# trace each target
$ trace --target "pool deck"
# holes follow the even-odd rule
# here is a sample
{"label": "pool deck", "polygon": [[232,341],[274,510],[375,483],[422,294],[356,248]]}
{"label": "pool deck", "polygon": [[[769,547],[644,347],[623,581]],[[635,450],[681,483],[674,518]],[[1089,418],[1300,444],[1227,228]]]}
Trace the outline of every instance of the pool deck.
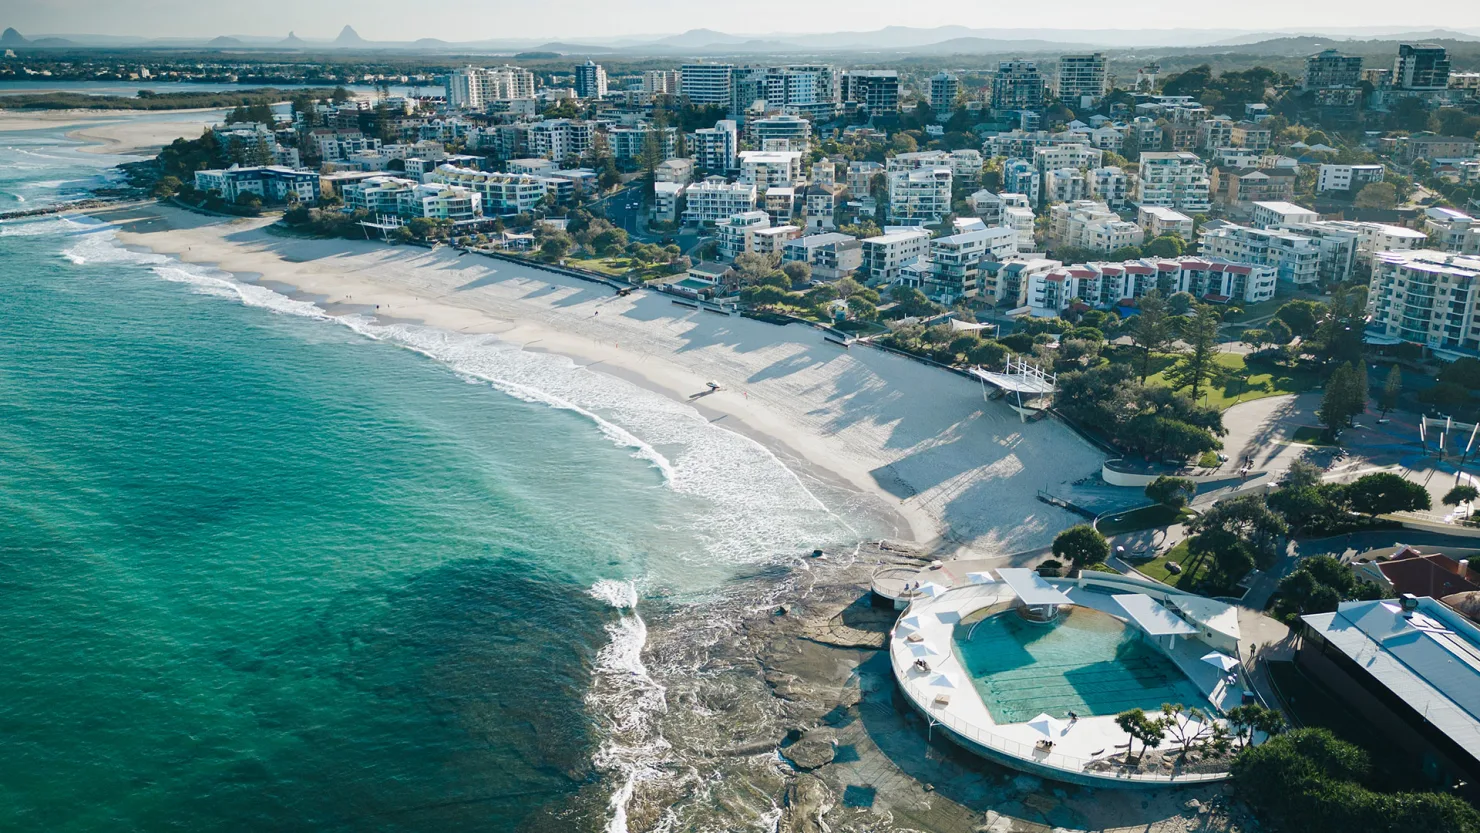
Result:
{"label": "pool deck", "polygon": [[[1050,736],[1027,724],[999,724],[993,717],[951,649],[954,626],[964,618],[991,605],[1014,602],[1015,595],[1004,583],[964,585],[937,597],[916,600],[896,624],[889,647],[897,681],[916,708],[931,720],[933,730],[937,724],[990,756],[1012,765],[1025,764],[1028,770],[1077,783],[1119,782],[1119,786],[1151,786],[1225,779],[1227,773],[1170,775],[1086,772],[1091,763],[1125,754],[1128,737],[1116,724],[1114,716],[1081,717],[1070,724],[1065,715],[1053,715],[1065,724]],[[1182,638],[1164,653],[1221,711],[1238,704],[1242,687],[1228,685],[1222,672],[1199,659],[1211,649],[1200,641]],[[1127,620],[1126,614],[1109,593],[1086,590],[1072,580],[1050,580],[1076,604]],[[926,673],[915,668],[911,645],[922,642],[939,652],[925,657],[932,670]],[[1161,747],[1166,750],[1174,741],[1168,736]],[[1051,739],[1051,750],[1039,744]]]}

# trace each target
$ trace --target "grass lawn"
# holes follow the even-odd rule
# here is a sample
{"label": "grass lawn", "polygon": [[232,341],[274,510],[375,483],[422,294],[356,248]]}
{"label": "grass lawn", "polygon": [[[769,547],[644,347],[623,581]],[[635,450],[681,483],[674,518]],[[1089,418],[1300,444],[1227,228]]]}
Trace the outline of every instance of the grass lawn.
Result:
{"label": "grass lawn", "polygon": [[566,265],[576,268],[580,268],[616,277],[625,276],[631,269],[630,263],[627,259],[611,258],[587,258],[567,257],[565,261]]}
{"label": "grass lawn", "polygon": [[1193,513],[1185,509],[1177,509],[1160,504],[1156,504],[1104,517],[1095,524],[1101,533],[1110,536],[1129,532],[1164,527],[1178,522]]}
{"label": "grass lawn", "polygon": [[1314,446],[1328,446],[1333,444],[1325,436],[1325,432],[1323,428],[1308,426],[1299,426],[1291,436],[1291,441]]}
{"label": "grass lawn", "polygon": [[1096,563],[1085,566],[1082,570],[1120,575],[1119,571],[1107,564],[1103,563]]}
{"label": "grass lawn", "polygon": [[[1186,540],[1176,545],[1168,552],[1144,564],[1137,565],[1137,569],[1147,576],[1182,589],[1192,591],[1211,566],[1211,556],[1189,556]],[[1167,570],[1166,565],[1168,561],[1178,562],[1182,568],[1182,573],[1174,575]]]}
{"label": "grass lawn", "polygon": [[[1213,359],[1225,372],[1227,379],[1222,385],[1204,389],[1199,396],[1199,401],[1224,411],[1238,402],[1247,401],[1278,395],[1303,392],[1312,388],[1319,382],[1318,377],[1307,371],[1279,368],[1272,371],[1259,367],[1252,370],[1246,367],[1244,354],[1220,353]],[[1169,385],[1163,370],[1147,378],[1147,384]],[[1190,387],[1182,390],[1190,392]]]}

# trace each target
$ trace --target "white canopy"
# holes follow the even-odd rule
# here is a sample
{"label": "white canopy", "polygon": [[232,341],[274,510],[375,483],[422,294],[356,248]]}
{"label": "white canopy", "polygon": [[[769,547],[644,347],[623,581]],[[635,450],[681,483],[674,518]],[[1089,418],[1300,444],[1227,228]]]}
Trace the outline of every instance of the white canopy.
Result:
{"label": "white canopy", "polygon": [[1131,618],[1146,634],[1153,636],[1194,634],[1198,632],[1196,628],[1170,611],[1160,603],[1144,594],[1118,594],[1113,597]]}
{"label": "white canopy", "polygon": [[973,584],[985,584],[996,583],[997,580],[987,571],[971,572],[967,573],[967,580]]}
{"label": "white canopy", "polygon": [[908,648],[911,654],[917,658],[922,658],[930,656],[939,656],[941,652],[936,648],[928,643],[922,642],[909,643]]}
{"label": "white canopy", "polygon": [[1029,721],[1028,725],[1051,739],[1062,734],[1064,727],[1064,723],[1058,719],[1051,716],[1046,713],[1040,713],[1038,716]]}
{"label": "white canopy", "polygon": [[919,588],[918,592],[928,597],[936,597],[942,595],[948,591],[948,588],[934,582],[925,584]]}
{"label": "white canopy", "polygon": [[956,685],[953,679],[945,674],[937,672],[927,680],[926,684],[933,687],[944,688],[955,688]]}
{"label": "white canopy", "polygon": [[1201,660],[1225,671],[1230,671],[1241,664],[1239,660],[1217,651],[1213,651],[1201,657]]}
{"label": "white canopy", "polygon": [[1007,583],[1017,597],[1025,604],[1030,606],[1047,605],[1071,605],[1072,601],[1066,595],[1043,579],[1036,571],[1026,568],[999,568],[998,573],[1003,581]]}

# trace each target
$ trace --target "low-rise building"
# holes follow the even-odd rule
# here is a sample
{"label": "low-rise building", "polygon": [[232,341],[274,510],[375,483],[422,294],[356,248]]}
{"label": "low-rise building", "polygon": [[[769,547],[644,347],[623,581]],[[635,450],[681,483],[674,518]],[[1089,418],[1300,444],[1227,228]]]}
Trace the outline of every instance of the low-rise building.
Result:
{"label": "low-rise building", "polygon": [[693,225],[711,225],[726,218],[754,210],[756,206],[757,190],[754,184],[741,182],[731,183],[720,177],[712,177],[688,187],[685,195],[686,203],[682,216],[685,223]]}
{"label": "low-rise building", "polygon": [[1035,250],[1035,216],[1026,195],[1013,193],[1004,193],[999,195],[1003,202],[1002,217],[1002,225],[1012,228],[1016,232],[1018,252],[1024,254]]}
{"label": "low-rise building", "polygon": [[1169,207],[1182,212],[1198,213],[1210,210],[1210,183],[1206,166],[1195,154],[1187,152],[1142,152],[1139,160],[1137,205]]}
{"label": "low-rise building", "polygon": [[691,159],[681,158],[667,159],[656,166],[654,172],[655,182],[686,184],[692,181],[695,167],[694,163]]}
{"label": "low-rise building", "polygon": [[1274,268],[1279,281],[1294,289],[1310,290],[1319,286],[1321,247],[1312,238],[1274,229],[1257,229],[1220,222],[1211,222],[1202,227],[1199,252],[1204,258],[1219,258],[1226,261]]}
{"label": "low-rise building", "polygon": [[978,277],[979,297],[993,306],[1017,309],[1024,307],[1028,296],[1029,286],[1034,276],[1044,274],[1062,265],[1060,261],[1036,257],[1011,256],[1005,259],[982,263]]}
{"label": "low-rise building", "polygon": [[1281,202],[1294,198],[1297,175],[1295,170],[1287,168],[1247,169],[1218,167],[1213,170],[1210,180],[1210,186],[1213,198],[1222,205],[1249,211],[1253,204],[1263,202]]}
{"label": "low-rise building", "polygon": [[654,183],[654,196],[653,219],[658,222],[665,223],[677,223],[683,215],[685,184],[671,181],[659,181]]}
{"label": "low-rise building", "polygon": [[892,171],[888,174],[889,210],[891,221],[902,224],[918,225],[928,223],[937,223],[945,216],[951,212],[952,176],[950,169],[942,167]]}
{"label": "low-rise building", "polygon": [[1299,223],[1311,223],[1319,220],[1318,212],[1292,203],[1281,201],[1262,201],[1252,203],[1252,225],[1257,228],[1266,229],[1281,227]]}
{"label": "low-rise building", "polygon": [[1090,170],[1085,176],[1089,198],[1103,202],[1113,209],[1120,210],[1127,206],[1131,190],[1130,176],[1119,166],[1105,166]]}
{"label": "low-rise building", "polygon": [[851,275],[863,266],[863,243],[856,238],[845,234],[831,232],[798,237],[786,243],[782,257],[783,262],[800,262],[809,264],[814,278],[824,280],[834,280]]}
{"label": "low-rise building", "polygon": [[801,153],[796,151],[744,151],[739,154],[740,164],[740,182],[754,184],[762,192],[773,186],[791,187],[802,180],[801,163]]}
{"label": "low-rise building", "polygon": [[1176,235],[1189,242],[1193,241],[1195,223],[1192,218],[1169,208],[1158,206],[1143,206],[1138,208],[1138,224],[1145,230],[1147,240],[1167,235]]}
{"label": "low-rise building", "polygon": [[911,228],[891,230],[882,235],[862,240],[863,272],[870,284],[891,284],[900,277],[904,267],[914,263],[926,255],[929,249],[930,233],[923,229]]}
{"label": "low-rise building", "polygon": [[1275,271],[1270,267],[1191,257],[1173,259],[1141,259],[1115,263],[1089,263],[1051,269],[1029,276],[1027,302],[1034,316],[1056,317],[1077,301],[1099,309],[1108,309],[1140,297],[1154,288],[1164,294],[1188,292],[1211,303],[1255,303],[1274,298],[1276,283]]}
{"label": "low-rise building", "polygon": [[723,261],[733,261],[739,254],[756,251],[754,241],[756,232],[771,227],[771,218],[765,211],[753,210],[727,217],[715,224],[715,238],[717,246],[717,257]]}
{"label": "low-rise building", "polygon": [[523,174],[513,174],[480,171],[443,164],[425,177],[429,184],[459,185],[480,194],[483,209],[486,214],[512,215],[532,210],[549,191],[544,178]]}
{"label": "low-rise building", "polygon": [[1468,215],[1453,209],[1438,207],[1425,208],[1424,229],[1438,248],[1444,251],[1466,254],[1480,254],[1480,222]]}
{"label": "low-rise building", "polygon": [[785,114],[778,114],[748,121],[746,129],[752,146],[764,150],[795,151],[806,154],[811,148],[812,126],[810,121],[797,115]]}
{"label": "low-rise building", "polygon": [[1144,239],[1144,231],[1137,225],[1123,220],[1104,203],[1086,200],[1071,202],[1051,206],[1049,234],[1058,246],[1087,248],[1107,253],[1123,247],[1140,245]]}
{"label": "low-rise building", "polygon": [[1042,176],[1039,170],[1027,159],[1016,158],[1007,160],[1003,163],[1001,174],[1003,190],[1006,192],[1024,194],[1032,207],[1041,204],[1041,192]]}
{"label": "low-rise building", "polygon": [[317,204],[321,192],[320,175],[313,171],[302,171],[280,166],[261,166],[245,167],[233,166],[229,168],[195,171],[194,186],[199,191],[216,193],[229,202],[236,202],[242,194],[254,194],[264,202],[283,203],[291,202],[307,205]]}
{"label": "low-rise building", "polygon": [[920,281],[919,289],[932,300],[948,305],[978,297],[979,291],[978,277],[982,262],[997,262],[1014,254],[1016,249],[1015,235],[1011,229],[1000,228],[979,228],[933,239],[930,243],[928,257],[919,261],[915,265]]}
{"label": "low-rise building", "polygon": [[1384,181],[1385,169],[1382,164],[1348,165],[1321,164],[1318,172],[1317,191],[1322,193],[1335,191],[1354,192],[1359,191],[1368,184]]}

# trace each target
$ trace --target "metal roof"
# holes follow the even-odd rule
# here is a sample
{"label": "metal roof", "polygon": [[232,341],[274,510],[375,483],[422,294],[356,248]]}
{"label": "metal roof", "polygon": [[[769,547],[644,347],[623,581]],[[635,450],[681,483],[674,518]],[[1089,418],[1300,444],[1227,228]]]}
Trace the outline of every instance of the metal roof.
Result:
{"label": "metal roof", "polygon": [[1431,598],[1420,598],[1417,609],[1406,613],[1396,600],[1343,602],[1335,613],[1305,615],[1302,619],[1334,648],[1340,650],[1433,725],[1466,749],[1480,749],[1480,630]]}
{"label": "metal roof", "polygon": [[1001,578],[1024,604],[1032,606],[1043,605],[1069,605],[1073,602],[1062,592],[1044,580],[1036,571],[1026,568],[1002,568],[997,571]]}
{"label": "metal roof", "polygon": [[1118,594],[1112,597],[1139,627],[1149,635],[1154,636],[1193,634],[1198,633],[1197,629],[1148,596],[1141,594]]}

